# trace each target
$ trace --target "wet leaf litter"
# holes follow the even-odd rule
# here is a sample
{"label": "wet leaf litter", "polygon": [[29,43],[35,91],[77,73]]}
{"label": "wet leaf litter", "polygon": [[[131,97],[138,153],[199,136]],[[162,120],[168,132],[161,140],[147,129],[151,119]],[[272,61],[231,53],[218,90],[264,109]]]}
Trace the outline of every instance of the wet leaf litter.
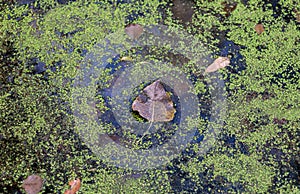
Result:
{"label": "wet leaf litter", "polygon": [[125,31],[128,36],[132,39],[135,40],[137,39],[142,35],[143,31],[143,27],[141,25],[137,24],[129,24],[126,28],[125,26]]}
{"label": "wet leaf litter", "polygon": [[65,191],[64,194],[76,194],[77,192],[78,191],[79,191],[81,184],[81,183],[80,179],[74,179],[76,180],[71,180],[69,183],[69,185],[71,188]]}
{"label": "wet leaf litter", "polygon": [[146,119],[150,122],[149,126],[142,136],[137,142],[139,144],[145,136],[148,133],[154,122],[167,122],[172,121],[176,112],[176,109],[174,108],[174,104],[170,96],[166,91],[160,80],[156,80],[156,81],[144,88],[141,94],[138,95],[132,104],[132,110],[134,111],[138,111],[141,117],[145,118]]}
{"label": "wet leaf litter", "polygon": [[148,86],[144,88],[143,92],[135,99],[132,105],[132,109],[135,111],[138,111],[141,116],[151,122],[167,122],[173,120],[176,111],[174,107],[174,105],[170,97],[170,96],[165,90],[159,79]]}
{"label": "wet leaf litter", "polygon": [[28,176],[23,182],[22,186],[26,192],[28,194],[37,194],[41,191],[43,184],[43,179],[38,175],[33,174],[33,175]]}
{"label": "wet leaf litter", "polygon": [[265,31],[264,28],[263,24],[256,24],[254,28],[258,35],[259,35]]}

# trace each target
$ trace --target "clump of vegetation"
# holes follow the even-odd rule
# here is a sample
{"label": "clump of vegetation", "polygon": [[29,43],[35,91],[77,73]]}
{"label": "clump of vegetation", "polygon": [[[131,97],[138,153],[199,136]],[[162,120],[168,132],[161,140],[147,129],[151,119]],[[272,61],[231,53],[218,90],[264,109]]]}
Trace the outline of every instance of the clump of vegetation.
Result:
{"label": "clump of vegetation", "polygon": [[[299,153],[300,63],[299,59],[300,35],[298,16],[296,10],[300,10],[300,4],[296,1],[269,2],[260,0],[240,1],[197,1],[187,4],[194,10],[189,18],[181,19],[177,11],[179,1],[175,1],[176,9],[166,1],[147,1],[127,3],[119,1],[73,1],[63,4],[53,0],[22,3],[10,1],[1,5],[0,46],[0,148],[0,191],[6,193],[16,192],[22,189],[22,182],[33,173],[44,180],[41,193],[56,193],[68,190],[70,180],[81,180],[80,193],[92,193],[96,192],[109,193],[119,192],[124,193],[166,193],[179,192],[272,193],[279,192],[300,193],[299,176],[300,160]],[[136,134],[126,131],[112,121],[110,89],[118,77],[128,69],[133,68],[131,82],[138,82],[140,77],[148,75],[141,66],[131,65],[138,61],[163,61],[160,67],[168,73],[183,71],[187,76],[174,75],[174,80],[179,77],[188,80],[194,88],[190,92],[191,98],[197,97],[197,118],[186,117],[187,128],[196,129],[194,137],[176,157],[157,168],[138,170],[116,166],[99,157],[80,134],[82,130],[79,126],[86,126],[85,130],[95,127],[93,123],[77,124],[78,111],[72,107],[76,80],[91,63],[87,63],[87,57],[98,56],[92,52],[99,43],[112,34],[111,43],[126,42],[125,29],[130,24],[138,24],[142,26],[163,25],[170,27],[170,32],[185,40],[185,34],[180,32],[185,31],[193,41],[188,43],[177,41],[177,52],[171,44],[156,48],[145,48],[137,44],[133,49],[125,50],[106,60],[108,66],[97,75],[91,74],[90,78],[98,85],[95,103],[88,100],[94,88],[82,87],[82,108],[86,108],[86,114],[96,115],[102,133],[108,135],[111,140],[127,147],[144,133]],[[174,90],[172,95],[176,110],[173,123],[153,132],[154,136],[147,136],[147,141],[137,146],[134,150],[146,150],[165,143],[178,131],[176,119],[183,117],[181,109],[185,108],[180,100],[186,96]],[[230,65],[204,75],[205,68],[219,56],[230,58]],[[221,129],[211,148],[204,152],[201,146],[205,143],[210,144],[205,138],[210,135],[208,126]],[[220,117],[221,124],[212,119],[213,107],[227,112]],[[215,80],[225,83],[224,88],[212,95],[210,89],[221,85],[215,84]],[[224,96],[218,93],[226,95],[226,104],[214,104],[216,97]],[[133,61],[121,61],[119,54],[132,57]],[[191,56],[202,54],[200,64]],[[137,120],[131,115],[135,122],[149,126],[144,120]],[[264,27],[258,33],[255,28],[258,24]],[[186,50],[193,54],[184,57]],[[160,71],[153,77],[164,75]],[[138,42],[140,35],[131,42]],[[182,85],[181,91],[188,86]],[[130,44],[124,43],[125,49]],[[135,92],[127,91],[128,95]]]}

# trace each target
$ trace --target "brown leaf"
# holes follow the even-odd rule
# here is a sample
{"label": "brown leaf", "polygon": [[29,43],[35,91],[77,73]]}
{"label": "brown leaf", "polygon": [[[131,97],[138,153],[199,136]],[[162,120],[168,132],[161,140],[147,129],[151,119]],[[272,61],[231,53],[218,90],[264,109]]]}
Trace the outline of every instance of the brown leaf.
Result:
{"label": "brown leaf", "polygon": [[129,24],[126,28],[125,26],[125,31],[128,36],[132,39],[134,40],[139,38],[143,32],[143,27],[141,25],[137,24]]}
{"label": "brown leaf", "polygon": [[254,28],[257,33],[258,34],[262,34],[260,33],[264,32],[264,26],[261,24],[256,24]]}
{"label": "brown leaf", "polygon": [[230,63],[230,59],[227,57],[218,57],[215,61],[206,68],[205,73],[212,72],[214,72],[221,68],[223,68],[229,65]]}
{"label": "brown leaf", "polygon": [[159,80],[156,81],[145,88],[144,87],[143,93],[138,96],[135,100],[132,105],[132,109],[135,111],[138,111],[141,116],[149,121],[154,122],[165,122],[173,120],[175,112],[176,112],[175,108],[173,107],[173,103],[170,97],[166,92],[163,86]]}
{"label": "brown leaf", "polygon": [[64,194],[76,194],[77,191],[79,191],[81,184],[81,183],[80,179],[75,179],[77,180],[73,180],[69,182],[69,184],[71,187],[71,188],[65,191]]}
{"label": "brown leaf", "polygon": [[40,176],[36,175],[31,175],[27,177],[23,182],[22,186],[25,190],[27,194],[36,194],[40,192],[42,188],[43,184],[43,180]]}
{"label": "brown leaf", "polygon": [[225,2],[227,1],[220,3],[224,6],[223,9],[226,13],[225,15],[226,17],[230,16],[230,15],[236,8],[238,3],[236,2]]}

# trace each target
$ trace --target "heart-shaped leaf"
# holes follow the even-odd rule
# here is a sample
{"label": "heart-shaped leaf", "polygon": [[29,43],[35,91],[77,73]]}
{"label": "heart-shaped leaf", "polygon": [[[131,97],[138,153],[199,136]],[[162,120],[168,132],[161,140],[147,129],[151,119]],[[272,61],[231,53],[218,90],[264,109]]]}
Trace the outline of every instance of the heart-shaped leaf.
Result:
{"label": "heart-shaped leaf", "polygon": [[143,91],[135,100],[132,105],[132,109],[135,111],[138,111],[141,116],[151,122],[167,122],[173,120],[175,112],[176,112],[175,108],[173,107],[173,103],[170,97],[170,96],[165,90],[163,86],[159,80],[158,80],[146,87]]}

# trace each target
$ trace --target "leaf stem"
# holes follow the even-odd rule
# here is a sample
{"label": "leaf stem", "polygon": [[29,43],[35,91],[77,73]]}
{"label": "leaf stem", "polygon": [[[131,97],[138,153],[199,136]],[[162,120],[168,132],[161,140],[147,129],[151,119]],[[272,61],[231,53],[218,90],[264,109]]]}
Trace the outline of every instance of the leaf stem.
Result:
{"label": "leaf stem", "polygon": [[152,106],[152,110],[150,124],[145,133],[143,133],[143,136],[137,141],[139,142],[143,141],[142,140],[145,136],[145,135],[149,133],[149,131],[153,124],[154,120],[154,114],[155,108],[154,110],[155,105],[155,101],[153,101]]}

